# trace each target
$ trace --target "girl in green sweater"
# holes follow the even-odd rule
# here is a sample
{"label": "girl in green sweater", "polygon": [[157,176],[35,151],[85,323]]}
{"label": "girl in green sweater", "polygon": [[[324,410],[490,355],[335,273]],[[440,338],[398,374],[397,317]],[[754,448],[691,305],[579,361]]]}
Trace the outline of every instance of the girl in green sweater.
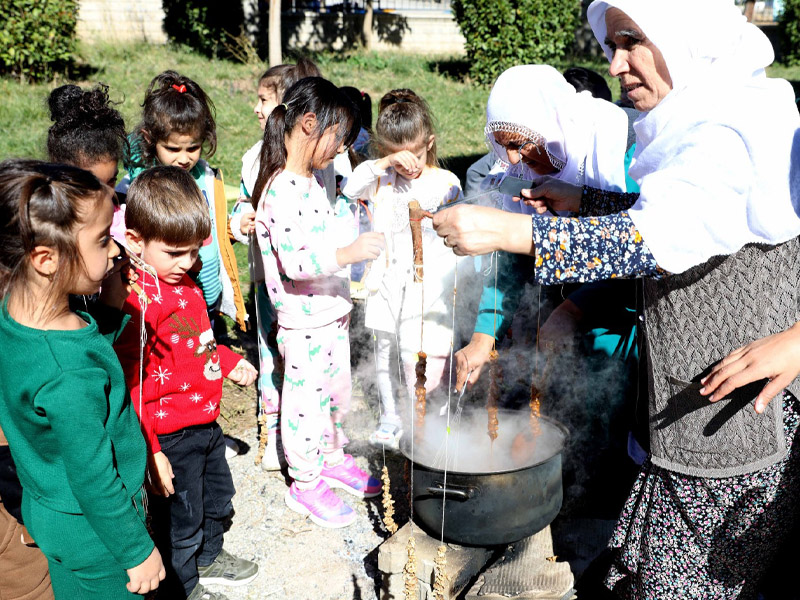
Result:
{"label": "girl in green sweater", "polygon": [[[0,353],[0,425],[5,432],[23,487],[22,512],[26,526],[48,560],[55,599],[132,599],[157,587],[165,574],[161,558],[145,528],[141,493],[145,470],[146,448],[112,344],[128,319],[118,310],[129,292],[112,260],[120,253],[110,236],[113,209],[112,190],[88,172],[77,168],[34,161],[11,160],[0,163],[0,337],[4,342],[4,352]],[[68,295],[95,294],[104,285],[95,316],[69,310]]]}

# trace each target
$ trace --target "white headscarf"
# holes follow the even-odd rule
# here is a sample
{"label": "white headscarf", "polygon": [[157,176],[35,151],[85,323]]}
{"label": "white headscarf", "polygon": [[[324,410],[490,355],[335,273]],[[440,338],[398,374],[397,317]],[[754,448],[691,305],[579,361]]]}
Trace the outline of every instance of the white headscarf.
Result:
{"label": "white headscarf", "polygon": [[[608,101],[592,97],[588,91],[578,93],[554,67],[542,65],[525,65],[510,68],[500,75],[492,88],[487,105],[486,139],[502,162],[509,163],[505,148],[495,142],[493,132],[498,131],[520,133],[528,139],[544,145],[551,162],[559,171],[554,177],[573,184],[586,185],[612,191],[626,191],[624,157],[627,146],[628,120],[623,110]],[[535,180],[541,177],[521,163],[515,170],[521,176]]]}
{"label": "white headscarf", "polygon": [[730,0],[595,0],[588,9],[589,22],[610,61],[613,55],[604,42],[606,35],[605,12],[615,6],[633,20],[663,55],[673,83],[673,89],[656,107],[636,120],[637,148],[629,175],[641,185],[641,196],[629,214],[660,266],[670,272],[679,273],[714,256],[732,254],[748,243],[778,244],[800,234],[800,191],[790,192],[789,179],[793,136],[800,123],[791,86],[784,80],[767,78],[764,70],[775,58],[767,37],[746,20]]}

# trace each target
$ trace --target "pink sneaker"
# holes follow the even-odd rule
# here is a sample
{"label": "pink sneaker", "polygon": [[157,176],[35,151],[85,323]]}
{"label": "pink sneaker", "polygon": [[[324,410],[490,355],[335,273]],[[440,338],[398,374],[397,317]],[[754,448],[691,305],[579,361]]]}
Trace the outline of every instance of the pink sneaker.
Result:
{"label": "pink sneaker", "polygon": [[324,465],[321,474],[321,478],[332,488],[342,489],[357,497],[364,498],[374,497],[381,493],[382,485],[380,481],[370,476],[356,465],[352,455],[345,455],[345,459],[341,464],[331,467]]}
{"label": "pink sneaker", "polygon": [[339,528],[348,526],[353,523],[356,517],[355,511],[344,503],[330,488],[325,481],[320,480],[315,488],[310,490],[300,490],[293,482],[285,496],[285,503],[291,510],[304,515],[308,515],[313,522],[323,527],[330,528]]}

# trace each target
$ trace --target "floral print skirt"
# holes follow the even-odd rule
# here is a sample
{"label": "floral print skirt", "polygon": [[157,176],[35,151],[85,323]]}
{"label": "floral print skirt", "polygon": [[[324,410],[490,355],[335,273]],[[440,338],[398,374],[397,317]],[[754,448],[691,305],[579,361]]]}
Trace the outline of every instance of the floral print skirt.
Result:
{"label": "floral print skirt", "polygon": [[604,583],[622,598],[645,600],[754,598],[759,580],[792,529],[800,499],[800,445],[793,444],[800,419],[800,405],[794,396],[784,391],[783,400],[785,433],[788,450],[787,457],[774,465],[752,473],[728,478],[706,478],[683,475],[656,466],[646,461],[623,508],[621,516],[609,544],[617,555]]}

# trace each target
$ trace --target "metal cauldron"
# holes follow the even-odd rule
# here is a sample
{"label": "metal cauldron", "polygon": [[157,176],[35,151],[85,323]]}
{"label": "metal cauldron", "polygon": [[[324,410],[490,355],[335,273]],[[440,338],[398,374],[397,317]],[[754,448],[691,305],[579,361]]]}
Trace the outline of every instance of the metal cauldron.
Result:
{"label": "metal cauldron", "polygon": [[442,420],[431,416],[426,417],[424,435],[417,437],[412,456],[411,435],[403,437],[400,450],[413,463],[413,506],[417,523],[438,539],[442,532],[442,504],[444,500],[444,538],[448,541],[464,545],[487,546],[509,544],[534,534],[550,524],[559,512],[562,504],[561,454],[569,432],[561,423],[547,417],[540,417],[541,435],[534,439],[531,435],[527,412],[500,410],[498,437],[492,444],[486,431],[486,411],[480,411],[451,428],[446,488],[444,477],[442,443],[430,433],[446,427]]}

